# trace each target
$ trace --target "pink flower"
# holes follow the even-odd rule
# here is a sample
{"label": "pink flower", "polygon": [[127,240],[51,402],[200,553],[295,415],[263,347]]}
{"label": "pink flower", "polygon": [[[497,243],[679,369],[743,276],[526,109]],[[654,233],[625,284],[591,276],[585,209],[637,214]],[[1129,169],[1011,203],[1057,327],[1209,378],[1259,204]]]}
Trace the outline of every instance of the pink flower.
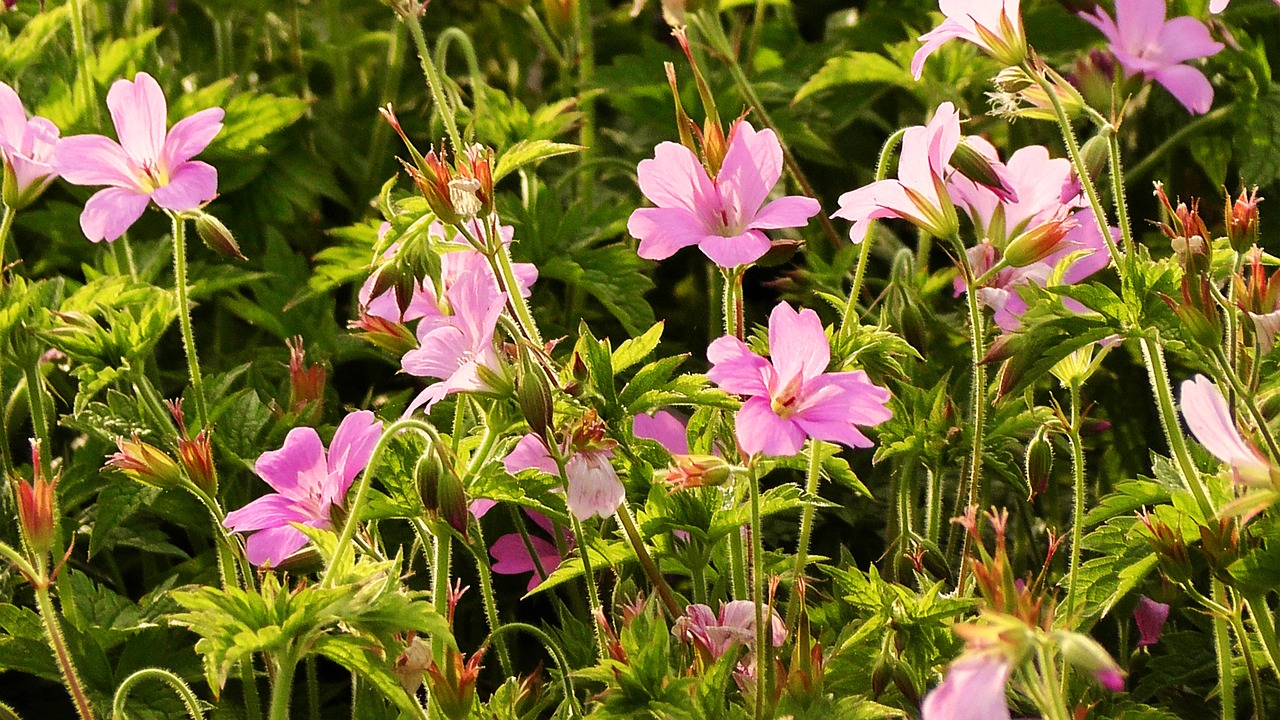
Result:
{"label": "pink flower", "polygon": [[[718,616],[708,605],[694,604],[688,606],[684,615],[677,619],[671,632],[683,641],[694,643],[716,660],[736,646],[752,647],[755,642],[755,605],[750,601],[738,600],[722,604]],[[787,631],[784,622],[777,612],[770,608],[770,640],[774,647],[779,647],[785,642]]]}
{"label": "pink flower", "polygon": [[728,392],[749,396],[736,417],[737,439],[743,453],[788,456],[797,454],[808,437],[864,448],[873,444],[856,426],[876,426],[892,417],[886,405],[890,392],[871,383],[864,371],[826,373],[831,347],[816,312],[806,309],[798,313],[786,303],[779,303],[770,315],[769,329],[770,360],[754,354],[742,341],[730,336],[718,338],[707,350],[712,366],[706,377]]}
{"label": "pink flower", "polygon": [[1006,698],[1006,686],[1011,673],[1011,666],[1005,658],[988,654],[964,655],[951,665],[943,682],[926,696],[921,708],[922,720],[1012,720]]}
{"label": "pink flower", "polygon": [[25,207],[57,177],[57,172],[52,163],[55,150],[59,141],[60,131],[51,121],[41,117],[28,118],[19,96],[8,84],[0,83],[0,155],[5,167],[7,187],[11,182],[15,197],[6,197],[5,202],[15,208]]}
{"label": "pink flower", "polygon": [[[565,464],[565,478],[568,486],[566,501],[569,511],[580,520],[585,520],[593,516],[607,517],[613,514],[625,499],[625,489],[610,461],[611,450],[577,450],[570,455]],[[535,469],[550,475],[558,476],[559,472],[555,462],[541,439],[533,434],[526,434],[502,462],[509,473],[515,474],[524,470]]]}
{"label": "pink flower", "polygon": [[1247,485],[1269,485],[1272,474],[1272,468],[1269,462],[1241,436],[1233,420],[1225,398],[1215,384],[1203,375],[1197,375],[1191,380],[1183,381],[1181,388],[1181,407],[1184,418],[1193,436],[1214,456],[1231,467],[1237,482]]}
{"label": "pink flower", "polygon": [[1223,12],[1229,4],[1230,0],[1210,0],[1209,7],[1209,13],[1216,14]]}
{"label": "pink flower", "polygon": [[[393,322],[407,323],[428,316],[440,316],[439,297],[446,295],[454,283],[467,272],[478,272],[494,278],[492,269],[482,254],[470,247],[460,235],[440,222],[433,222],[426,232],[435,241],[449,250],[440,254],[441,288],[434,288],[417,281],[409,304],[402,314],[394,290],[390,289],[374,297],[376,274],[368,279],[360,289],[359,302],[364,314]],[[513,263],[513,269],[522,296],[529,297],[531,288],[538,276],[537,267],[529,263]],[[498,232],[504,244],[510,246],[515,231],[511,226],[499,225]],[[469,231],[478,237],[484,236],[480,224],[473,220]],[[398,244],[388,249],[383,258],[392,257],[398,248]],[[391,227],[388,222],[378,231],[381,239]]]}
{"label": "pink flower", "polygon": [[99,135],[84,135],[65,138],[55,152],[55,166],[63,178],[74,185],[109,186],[90,197],[81,216],[81,228],[91,242],[112,241],[124,234],[153,200],[158,207],[175,212],[190,211],[215,198],[217,190],[217,171],[211,165],[191,159],[206,148],[221,130],[224,111],[218,108],[205,109],[176,123],[166,134],[167,104],[159,85],[148,73],[138,73],[134,81],[117,80],[109,90],[107,100],[120,143]]}
{"label": "pink flower", "polygon": [[689,453],[686,425],[682,419],[670,411],[660,410],[652,415],[644,414],[636,415],[633,420],[633,435],[638,438],[648,439],[656,441],[674,455],[685,455]]}
{"label": "pink flower", "polygon": [[749,122],[740,121],[731,129],[728,148],[720,171],[713,179],[694,153],[678,143],[666,142],[657,145],[654,158],[642,161],[637,168],[640,190],[658,207],[635,209],[628,222],[628,232],[641,241],[637,253],[647,259],[662,260],[684,247],[695,245],[721,267],[730,268],[751,263],[763,256],[772,245],[763,230],[804,226],[821,209],[816,199],[800,196],[788,196],[763,204],[782,174],[783,148],[772,130],[755,131]]}
{"label": "pink flower", "polygon": [[1027,49],[1018,0],[940,0],[940,9],[946,18],[940,26],[919,38],[924,44],[914,55],[911,67],[914,77],[918,80],[922,74],[924,62],[940,46],[953,39],[962,39],[974,43],[1004,65],[1019,65],[1026,57]]}
{"label": "pink flower", "polygon": [[903,137],[899,166],[899,179],[879,181],[842,195],[838,200],[840,208],[832,217],[847,219],[854,223],[850,233],[851,240],[856,244],[865,239],[871,220],[887,218],[904,218],[937,237],[950,238],[958,228],[954,207],[945,186],[949,163],[960,141],[961,133],[959,114],[951,102],[941,104],[927,126],[909,128]]}
{"label": "pink flower", "polygon": [[502,372],[494,346],[494,334],[498,319],[506,303],[506,294],[499,291],[491,276],[476,271],[464,272],[452,285],[446,295],[453,314],[423,317],[417,329],[419,347],[406,353],[402,359],[402,366],[406,373],[421,377],[440,378],[442,382],[431,385],[414,398],[406,410],[406,416],[424,405],[429,408],[448,394],[460,391],[482,391],[492,389],[481,372],[486,371],[500,376]]}
{"label": "pink flower", "polygon": [[342,504],[353,480],[367,465],[382,432],[382,426],[371,411],[359,411],[347,415],[339,425],[327,451],[315,429],[308,427],[294,428],[287,436],[282,448],[264,453],[256,462],[255,472],[277,492],[266,495],[227,515],[223,525],[235,532],[251,533],[246,542],[246,555],[254,565],[278,565],[306,545],[308,537],[290,523],[325,529],[331,528],[331,507]]}
{"label": "pink flower", "polygon": [[1141,637],[1136,647],[1144,647],[1158,643],[1170,611],[1170,606],[1153,600],[1145,596],[1141,596],[1133,614],[1136,623]]}
{"label": "pink flower", "polygon": [[1110,43],[1110,49],[1129,77],[1141,75],[1162,85],[1192,114],[1203,114],[1211,108],[1214,94],[1212,85],[1200,70],[1181,63],[1214,55],[1223,49],[1224,45],[1211,39],[1208,28],[1198,19],[1188,16],[1179,17],[1166,21],[1167,0],[1116,0],[1116,16],[1114,20],[1099,6],[1092,14],[1082,13],[1082,17],[1100,30]]}
{"label": "pink flower", "polygon": [[[548,575],[558,568],[564,558],[560,554],[556,544],[541,537],[529,534],[529,542],[537,556],[539,562],[535,563],[523,538],[519,533],[512,533],[497,537],[490,549],[490,553],[495,561],[491,568],[494,573],[514,575],[532,573],[526,591],[531,591],[547,577],[538,571],[539,563],[543,571]],[[532,511],[525,511],[535,523],[549,534],[554,535],[556,531],[550,520],[540,513]],[[573,535],[561,529],[560,533],[567,549],[571,550],[575,547]]]}

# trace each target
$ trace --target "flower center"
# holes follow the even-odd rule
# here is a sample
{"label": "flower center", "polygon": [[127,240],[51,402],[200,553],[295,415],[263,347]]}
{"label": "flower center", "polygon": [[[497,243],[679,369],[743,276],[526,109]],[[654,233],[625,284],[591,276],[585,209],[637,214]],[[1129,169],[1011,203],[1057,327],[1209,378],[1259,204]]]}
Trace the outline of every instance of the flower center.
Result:
{"label": "flower center", "polygon": [[141,166],[141,173],[138,178],[140,186],[144,191],[149,193],[168,184],[169,180],[166,170],[160,166],[158,162],[149,160],[143,162]]}
{"label": "flower center", "polygon": [[771,395],[771,410],[779,417],[783,419],[789,419],[798,409],[799,392],[803,381],[801,375],[796,375],[782,388]]}

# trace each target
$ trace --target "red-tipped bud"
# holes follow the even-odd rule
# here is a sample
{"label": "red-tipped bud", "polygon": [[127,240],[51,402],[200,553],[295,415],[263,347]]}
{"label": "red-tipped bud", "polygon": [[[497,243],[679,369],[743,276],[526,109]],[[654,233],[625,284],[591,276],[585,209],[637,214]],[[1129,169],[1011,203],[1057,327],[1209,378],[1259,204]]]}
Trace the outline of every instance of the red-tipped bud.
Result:
{"label": "red-tipped bud", "polygon": [[43,558],[52,550],[56,531],[56,504],[55,489],[57,478],[46,480],[42,468],[40,441],[33,440],[31,444],[32,451],[33,483],[29,483],[24,479],[18,479],[15,488],[21,533],[31,554]]}
{"label": "red-tipped bud", "polygon": [[222,222],[212,215],[198,210],[195,219],[195,226],[197,233],[206,246],[219,253],[238,260],[247,260],[231,232]]}
{"label": "red-tipped bud", "polygon": [[1233,248],[1238,252],[1245,252],[1257,243],[1259,228],[1259,219],[1258,204],[1263,200],[1257,196],[1257,186],[1247,193],[1243,190],[1233,204],[1228,196],[1225,216],[1226,222],[1227,235]]}
{"label": "red-tipped bud", "polygon": [[470,717],[476,694],[476,682],[481,668],[484,650],[478,651],[464,662],[462,655],[456,650],[451,648],[447,650],[443,668],[433,663],[426,669],[426,677],[434,707],[448,720],[465,720]]}
{"label": "red-tipped bud", "polygon": [[402,323],[396,322],[380,317],[366,314],[362,314],[359,318],[350,322],[349,327],[357,332],[357,337],[377,347],[384,349],[398,358],[418,346],[416,338],[411,330]]}
{"label": "red-tipped bud", "polygon": [[677,455],[673,457],[674,464],[668,471],[665,480],[679,490],[700,487],[718,487],[727,482],[732,476],[732,466],[722,458],[711,455]]}
{"label": "red-tipped bud", "polygon": [[106,466],[119,471],[134,481],[162,489],[178,485],[182,478],[181,470],[175,460],[162,450],[142,441],[135,435],[131,440],[117,439],[118,451],[107,458]]}
{"label": "red-tipped bud", "polygon": [[1041,261],[1075,244],[1067,239],[1068,234],[1077,224],[1075,220],[1068,218],[1055,218],[1028,230],[1011,241],[1005,248],[1003,257],[1011,267],[1025,267]]}
{"label": "red-tipped bud", "polygon": [[216,468],[214,461],[209,432],[207,428],[202,430],[192,439],[179,438],[178,443],[179,457],[189,479],[197,486],[211,495],[217,492],[218,484]]}
{"label": "red-tipped bud", "polygon": [[294,413],[300,413],[308,409],[317,416],[323,406],[326,384],[326,370],[321,364],[307,365],[303,339],[299,336],[285,342],[290,352],[289,371],[290,389],[289,410]]}

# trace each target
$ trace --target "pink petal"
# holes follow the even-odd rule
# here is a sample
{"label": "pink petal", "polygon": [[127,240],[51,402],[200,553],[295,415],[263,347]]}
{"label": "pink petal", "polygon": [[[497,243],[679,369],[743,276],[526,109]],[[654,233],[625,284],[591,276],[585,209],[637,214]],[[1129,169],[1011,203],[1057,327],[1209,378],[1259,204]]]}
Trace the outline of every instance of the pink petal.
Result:
{"label": "pink petal", "polygon": [[206,148],[223,128],[222,121],[226,112],[220,108],[210,108],[198,112],[175,123],[164,140],[161,158],[164,167],[173,168],[190,160]]}
{"label": "pink petal", "polygon": [[1142,49],[1158,45],[1161,30],[1164,24],[1167,10],[1166,0],[1116,0],[1116,24],[1122,40],[1121,45],[1138,55]]}
{"label": "pink petal", "polygon": [[159,162],[164,145],[167,126],[167,104],[162,90],[153,77],[144,72],[139,72],[133,82],[122,79],[115,82],[108,92],[107,101],[121,146],[134,162],[139,164]]}
{"label": "pink petal", "polygon": [[689,450],[685,422],[673,413],[665,410],[661,410],[651,416],[647,414],[637,414],[633,419],[633,434],[638,438],[650,439],[658,442],[672,454],[688,454]]}
{"label": "pink petal", "polygon": [[[495,561],[491,568],[493,572],[500,574],[520,574],[537,571],[535,565],[521,535],[516,532],[499,536],[490,547],[490,554]],[[530,535],[529,540],[540,559],[549,557],[558,560],[559,556],[556,547],[546,539]]]}
{"label": "pink petal", "polygon": [[713,340],[707,351],[707,357],[712,366],[706,374],[709,380],[728,392],[743,395],[769,395],[767,380],[773,373],[773,369],[767,360],[751,352],[747,346],[735,337],[726,336]]}
{"label": "pink petal", "polygon": [[503,460],[503,464],[507,472],[514,475],[524,470],[535,469],[550,475],[558,475],[559,470],[542,440],[530,433],[522,437],[514,448]]}
{"label": "pink petal", "polygon": [[20,98],[14,89],[6,83],[0,82],[0,145],[7,145],[12,148],[19,148],[27,121],[27,114]]}
{"label": "pink petal", "polygon": [[830,346],[820,319],[814,311],[806,308],[797,313],[789,304],[783,302],[778,304],[771,313],[769,321],[769,337],[770,359],[778,375],[777,385],[785,385],[798,377],[806,379],[815,378],[825,372],[830,359]]}
{"label": "pink petal", "polygon": [[831,217],[851,220],[854,224],[850,233],[851,241],[855,244],[863,243],[870,226],[869,220],[896,217],[906,217],[903,212],[915,212],[914,207],[906,197],[899,182],[894,180],[883,180],[843,194],[838,200],[839,208]]}
{"label": "pink petal", "polygon": [[913,56],[911,64],[911,72],[916,80],[921,79],[924,64],[928,57],[944,44],[953,39],[968,37],[970,33],[965,27],[952,19],[948,18],[940,26],[918,38],[923,44]]}
{"label": "pink petal", "polygon": [[688,149],[678,143],[664,142],[655,147],[655,157],[640,162],[637,170],[639,186],[643,194],[659,208],[681,208],[696,214],[703,208],[719,204],[718,197],[710,179],[697,157]]}
{"label": "pink petal", "polygon": [[371,411],[359,411],[348,414],[339,425],[332,439],[328,453],[328,470],[338,478],[340,483],[331,499],[335,504],[340,504],[355,476],[368,465],[375,447],[381,438],[383,428],[381,423]]}
{"label": "pink petal", "polygon": [[707,231],[700,219],[687,209],[672,207],[668,208],[641,208],[634,211],[630,217],[627,225],[629,234],[641,241],[636,254],[643,258],[653,260],[660,260],[668,258],[682,248],[698,244],[707,235]]}
{"label": "pink petal", "polygon": [[785,196],[769,203],[762,208],[748,225],[748,229],[779,229],[805,226],[812,217],[820,212],[821,208],[820,204],[812,198],[801,196]]}
{"label": "pink petal", "polygon": [[88,239],[94,242],[104,241],[111,242],[123,235],[141,216],[146,209],[150,200],[147,195],[138,193],[131,189],[109,187],[94,194],[87,202],[80,218],[81,228]]}
{"label": "pink petal", "polygon": [[607,454],[600,451],[581,451],[570,457],[566,464],[566,477],[568,485],[566,501],[569,510],[580,520],[585,520],[593,516],[609,517],[616,511],[625,497],[625,490]]}
{"label": "pink petal", "polygon": [[765,397],[751,397],[736,415],[736,436],[742,451],[748,455],[764,454],[771,456],[793,456],[799,453],[806,438],[805,432],[794,422],[782,418],[772,411],[769,399]]}
{"label": "pink petal", "polygon": [[1180,396],[1183,416],[1194,437],[1213,455],[1249,479],[1264,479],[1270,476],[1270,466],[1242,437],[1236,427],[1225,399],[1216,385],[1203,375],[1197,375],[1194,379],[1183,382]]}
{"label": "pink petal", "polygon": [[1179,63],[1194,59],[1212,56],[1223,50],[1225,46],[1221,43],[1213,40],[1208,27],[1198,19],[1190,16],[1182,16],[1170,20],[1162,27],[1158,42],[1161,49],[1160,58],[1162,62],[1169,64]]}
{"label": "pink petal", "polygon": [[751,264],[766,254],[772,245],[768,238],[759,230],[748,230],[739,235],[731,237],[715,235],[705,235],[698,246],[705,255],[722,268],[730,269],[740,266]]}
{"label": "pink petal", "polygon": [[1144,647],[1158,643],[1170,612],[1170,606],[1153,600],[1143,595],[1139,600],[1133,616],[1139,630],[1140,638],[1136,645],[1138,647]]}
{"label": "pink petal", "polygon": [[1211,0],[1209,6],[1210,13],[1217,14],[1223,12],[1229,4],[1230,0]]}
{"label": "pink petal", "polygon": [[94,186],[107,185],[142,190],[137,178],[141,174],[119,144],[101,135],[79,135],[65,138],[58,143],[54,153],[54,164],[62,178],[71,184]]}
{"label": "pink petal", "polygon": [[257,566],[267,565],[276,566],[307,545],[308,539],[301,531],[291,526],[271,528],[254,533],[246,540],[246,556],[250,563]]}
{"label": "pink petal", "polygon": [[484,517],[493,507],[497,506],[497,501],[482,498],[478,498],[471,501],[468,506],[468,510],[475,518],[480,519]]}
{"label": "pink petal", "polygon": [[281,448],[263,453],[255,463],[255,472],[275,490],[290,498],[305,500],[312,496],[318,497],[328,478],[328,472],[325,449],[321,440],[313,427],[297,427],[289,432]]}
{"label": "pink petal", "polygon": [[1197,115],[1207,113],[1212,106],[1214,94],[1213,87],[1201,71],[1193,67],[1185,65],[1174,65],[1154,72],[1154,79],[1163,86],[1192,114]]}
{"label": "pink petal", "polygon": [[239,509],[228,513],[223,523],[224,526],[235,532],[246,532],[287,525],[291,522],[303,522],[316,519],[305,514],[295,501],[279,493],[271,493],[258,498]]}
{"label": "pink petal", "polygon": [[1012,720],[1007,703],[1005,687],[1012,669],[1006,659],[990,655],[963,656],[951,665],[943,682],[926,696],[921,708],[922,720]]}
{"label": "pink petal", "polygon": [[736,125],[720,170],[714,182],[724,203],[725,209],[743,220],[749,220],[761,206],[782,174],[783,152],[775,133],[769,129],[756,132],[749,122],[741,121]]}
{"label": "pink petal", "polygon": [[212,166],[200,161],[193,161],[182,164],[172,171],[168,183],[154,190],[151,196],[158,206],[177,212],[183,212],[194,209],[211,200],[217,195],[217,170]]}

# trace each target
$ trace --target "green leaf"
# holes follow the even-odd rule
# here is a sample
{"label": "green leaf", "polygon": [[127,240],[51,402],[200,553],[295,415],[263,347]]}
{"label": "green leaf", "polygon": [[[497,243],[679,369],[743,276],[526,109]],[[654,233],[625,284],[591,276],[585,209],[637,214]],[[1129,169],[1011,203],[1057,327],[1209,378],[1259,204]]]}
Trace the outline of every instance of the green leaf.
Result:
{"label": "green leaf", "polygon": [[554,142],[547,140],[521,140],[511,147],[499,158],[493,173],[493,181],[496,183],[509,174],[527,165],[553,157],[578,152],[584,149],[581,145]]}
{"label": "green leaf", "polygon": [[1,74],[11,81],[17,78],[40,53],[45,45],[59,33],[69,17],[69,5],[62,6],[39,13],[26,22],[19,34],[0,45],[0,69],[5,70]]}
{"label": "green leaf", "polygon": [[866,84],[889,85],[910,89],[914,87],[914,79],[908,70],[882,55],[865,52],[850,52],[844,55],[829,59],[820,70],[809,79],[794,96],[793,103],[797,103],[814,94],[831,88],[853,84]]}
{"label": "green leaf", "polygon": [[229,158],[258,148],[271,136],[297,122],[309,108],[309,103],[297,98],[276,96],[271,94],[250,92],[235,96],[227,105],[223,130],[208,150],[211,156]]}
{"label": "green leaf", "polygon": [[612,353],[612,367],[615,375],[620,373],[643,360],[656,349],[661,339],[665,325],[665,321],[660,321],[640,336],[625,341]]}
{"label": "green leaf", "polygon": [[322,636],[313,647],[313,652],[333,661],[366,680],[383,696],[414,717],[424,715],[421,707],[403,688],[391,665],[394,659],[386,657],[379,647],[351,636]]}
{"label": "green leaf", "polygon": [[1240,177],[1248,185],[1267,185],[1280,178],[1280,87],[1273,86],[1254,102],[1245,104],[1239,114],[1239,124],[1233,135],[1236,143],[1235,155],[1240,161]]}

